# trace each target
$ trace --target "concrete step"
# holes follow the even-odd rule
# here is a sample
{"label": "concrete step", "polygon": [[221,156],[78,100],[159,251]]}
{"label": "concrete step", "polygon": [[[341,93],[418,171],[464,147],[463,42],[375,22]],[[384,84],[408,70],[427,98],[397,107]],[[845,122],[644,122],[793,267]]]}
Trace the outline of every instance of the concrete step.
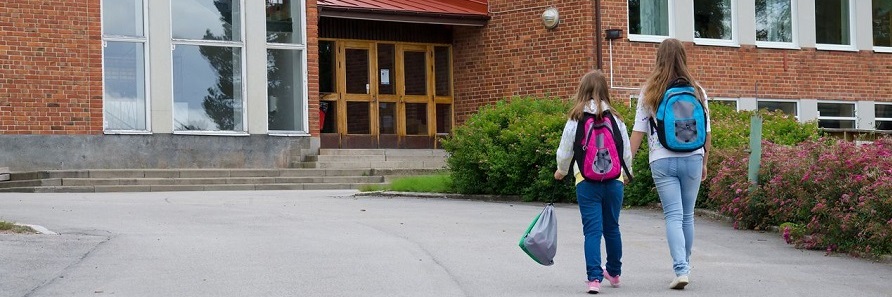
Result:
{"label": "concrete step", "polygon": [[322,169],[300,168],[289,168],[285,169],[110,169],[88,170],[57,170],[11,173],[11,181],[48,179],[55,178],[207,178],[230,177],[289,177],[312,176],[365,176],[370,175],[370,169]]}
{"label": "concrete step", "polygon": [[319,176],[317,177],[256,177],[234,178],[69,178],[61,179],[61,186],[85,186],[138,185],[152,186],[161,185],[248,185],[271,184],[294,184],[317,183],[380,183],[384,181],[383,176],[337,176],[333,177]]}
{"label": "concrete step", "polygon": [[177,191],[244,191],[267,190],[313,190],[336,189],[358,189],[364,186],[371,185],[380,185],[377,183],[307,183],[305,184],[259,184],[255,185],[247,184],[243,185],[231,184],[199,185],[121,185],[115,186],[111,185],[107,186],[49,186],[6,188],[0,189],[0,192],[48,193],[68,193],[91,192],[154,192]]}
{"label": "concrete step", "polygon": [[396,156],[439,156],[443,157],[448,155],[445,150],[437,149],[320,149],[319,156],[366,156],[373,155]]}
{"label": "concrete step", "polygon": [[320,161],[316,162],[296,162],[292,163],[292,167],[301,168],[330,169],[417,169],[441,169],[445,168],[446,164],[445,160],[408,161],[369,161],[355,160],[357,161],[343,162],[324,162]]}

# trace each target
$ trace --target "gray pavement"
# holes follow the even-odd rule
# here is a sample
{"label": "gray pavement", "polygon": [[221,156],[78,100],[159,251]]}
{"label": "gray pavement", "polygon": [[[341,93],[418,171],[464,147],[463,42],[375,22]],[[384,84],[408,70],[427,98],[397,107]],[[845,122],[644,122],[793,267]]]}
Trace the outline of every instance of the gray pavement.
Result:
{"label": "gray pavement", "polygon": [[[583,241],[578,210],[574,205],[558,205],[559,243],[555,266],[545,267],[534,263],[516,245],[523,230],[541,209],[542,204],[500,203],[442,199],[352,197],[353,191],[260,191],[248,192],[91,193],[85,194],[0,194],[0,220],[41,225],[62,235],[0,235],[0,296],[584,296],[585,283]],[[673,275],[664,236],[662,214],[652,209],[627,209],[620,214],[624,245],[622,288],[603,287],[601,295],[622,296],[892,296],[892,265],[796,249],[783,243],[778,234],[734,230],[727,224],[698,217],[691,283],[683,292],[667,289]]]}

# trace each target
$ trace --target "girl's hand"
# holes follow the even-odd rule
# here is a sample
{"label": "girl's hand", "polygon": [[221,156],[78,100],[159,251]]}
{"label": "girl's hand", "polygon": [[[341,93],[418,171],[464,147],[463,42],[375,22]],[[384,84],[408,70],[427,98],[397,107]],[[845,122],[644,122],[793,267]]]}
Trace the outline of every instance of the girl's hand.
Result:
{"label": "girl's hand", "polygon": [[701,182],[706,181],[707,177],[707,167],[705,163],[704,163],[702,171],[702,175]]}
{"label": "girl's hand", "polygon": [[562,173],[558,170],[556,170],[554,174],[554,178],[557,180],[562,180],[565,176],[566,175]]}

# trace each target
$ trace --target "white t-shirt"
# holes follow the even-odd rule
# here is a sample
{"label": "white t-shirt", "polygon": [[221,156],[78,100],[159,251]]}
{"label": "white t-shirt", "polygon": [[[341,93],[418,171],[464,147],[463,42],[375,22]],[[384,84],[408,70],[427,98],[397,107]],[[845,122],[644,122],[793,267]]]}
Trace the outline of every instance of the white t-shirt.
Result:
{"label": "white t-shirt", "polygon": [[[641,90],[637,104],[635,120],[632,131],[642,132],[648,135],[649,157],[650,163],[663,158],[676,157],[685,157],[698,154],[703,155],[705,150],[703,148],[690,152],[677,152],[671,151],[662,146],[655,131],[651,129],[651,123],[650,119],[654,113],[644,106],[644,94],[646,87],[645,85]],[[703,107],[708,111],[708,97],[704,89],[698,85],[704,97]],[[707,117],[706,126],[707,133],[711,132],[711,126],[709,117]]]}

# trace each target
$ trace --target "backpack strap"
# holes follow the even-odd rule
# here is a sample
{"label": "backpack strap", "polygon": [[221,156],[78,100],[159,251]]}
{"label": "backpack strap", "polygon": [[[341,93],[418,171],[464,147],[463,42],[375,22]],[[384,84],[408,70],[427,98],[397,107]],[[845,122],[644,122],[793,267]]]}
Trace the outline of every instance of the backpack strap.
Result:
{"label": "backpack strap", "polygon": [[624,142],[621,136],[621,131],[619,127],[616,119],[613,115],[609,110],[604,110],[604,116],[609,117],[612,123],[614,142],[616,143],[618,150],[620,163],[626,175],[629,179],[629,183],[634,179],[630,172],[624,160]]}

